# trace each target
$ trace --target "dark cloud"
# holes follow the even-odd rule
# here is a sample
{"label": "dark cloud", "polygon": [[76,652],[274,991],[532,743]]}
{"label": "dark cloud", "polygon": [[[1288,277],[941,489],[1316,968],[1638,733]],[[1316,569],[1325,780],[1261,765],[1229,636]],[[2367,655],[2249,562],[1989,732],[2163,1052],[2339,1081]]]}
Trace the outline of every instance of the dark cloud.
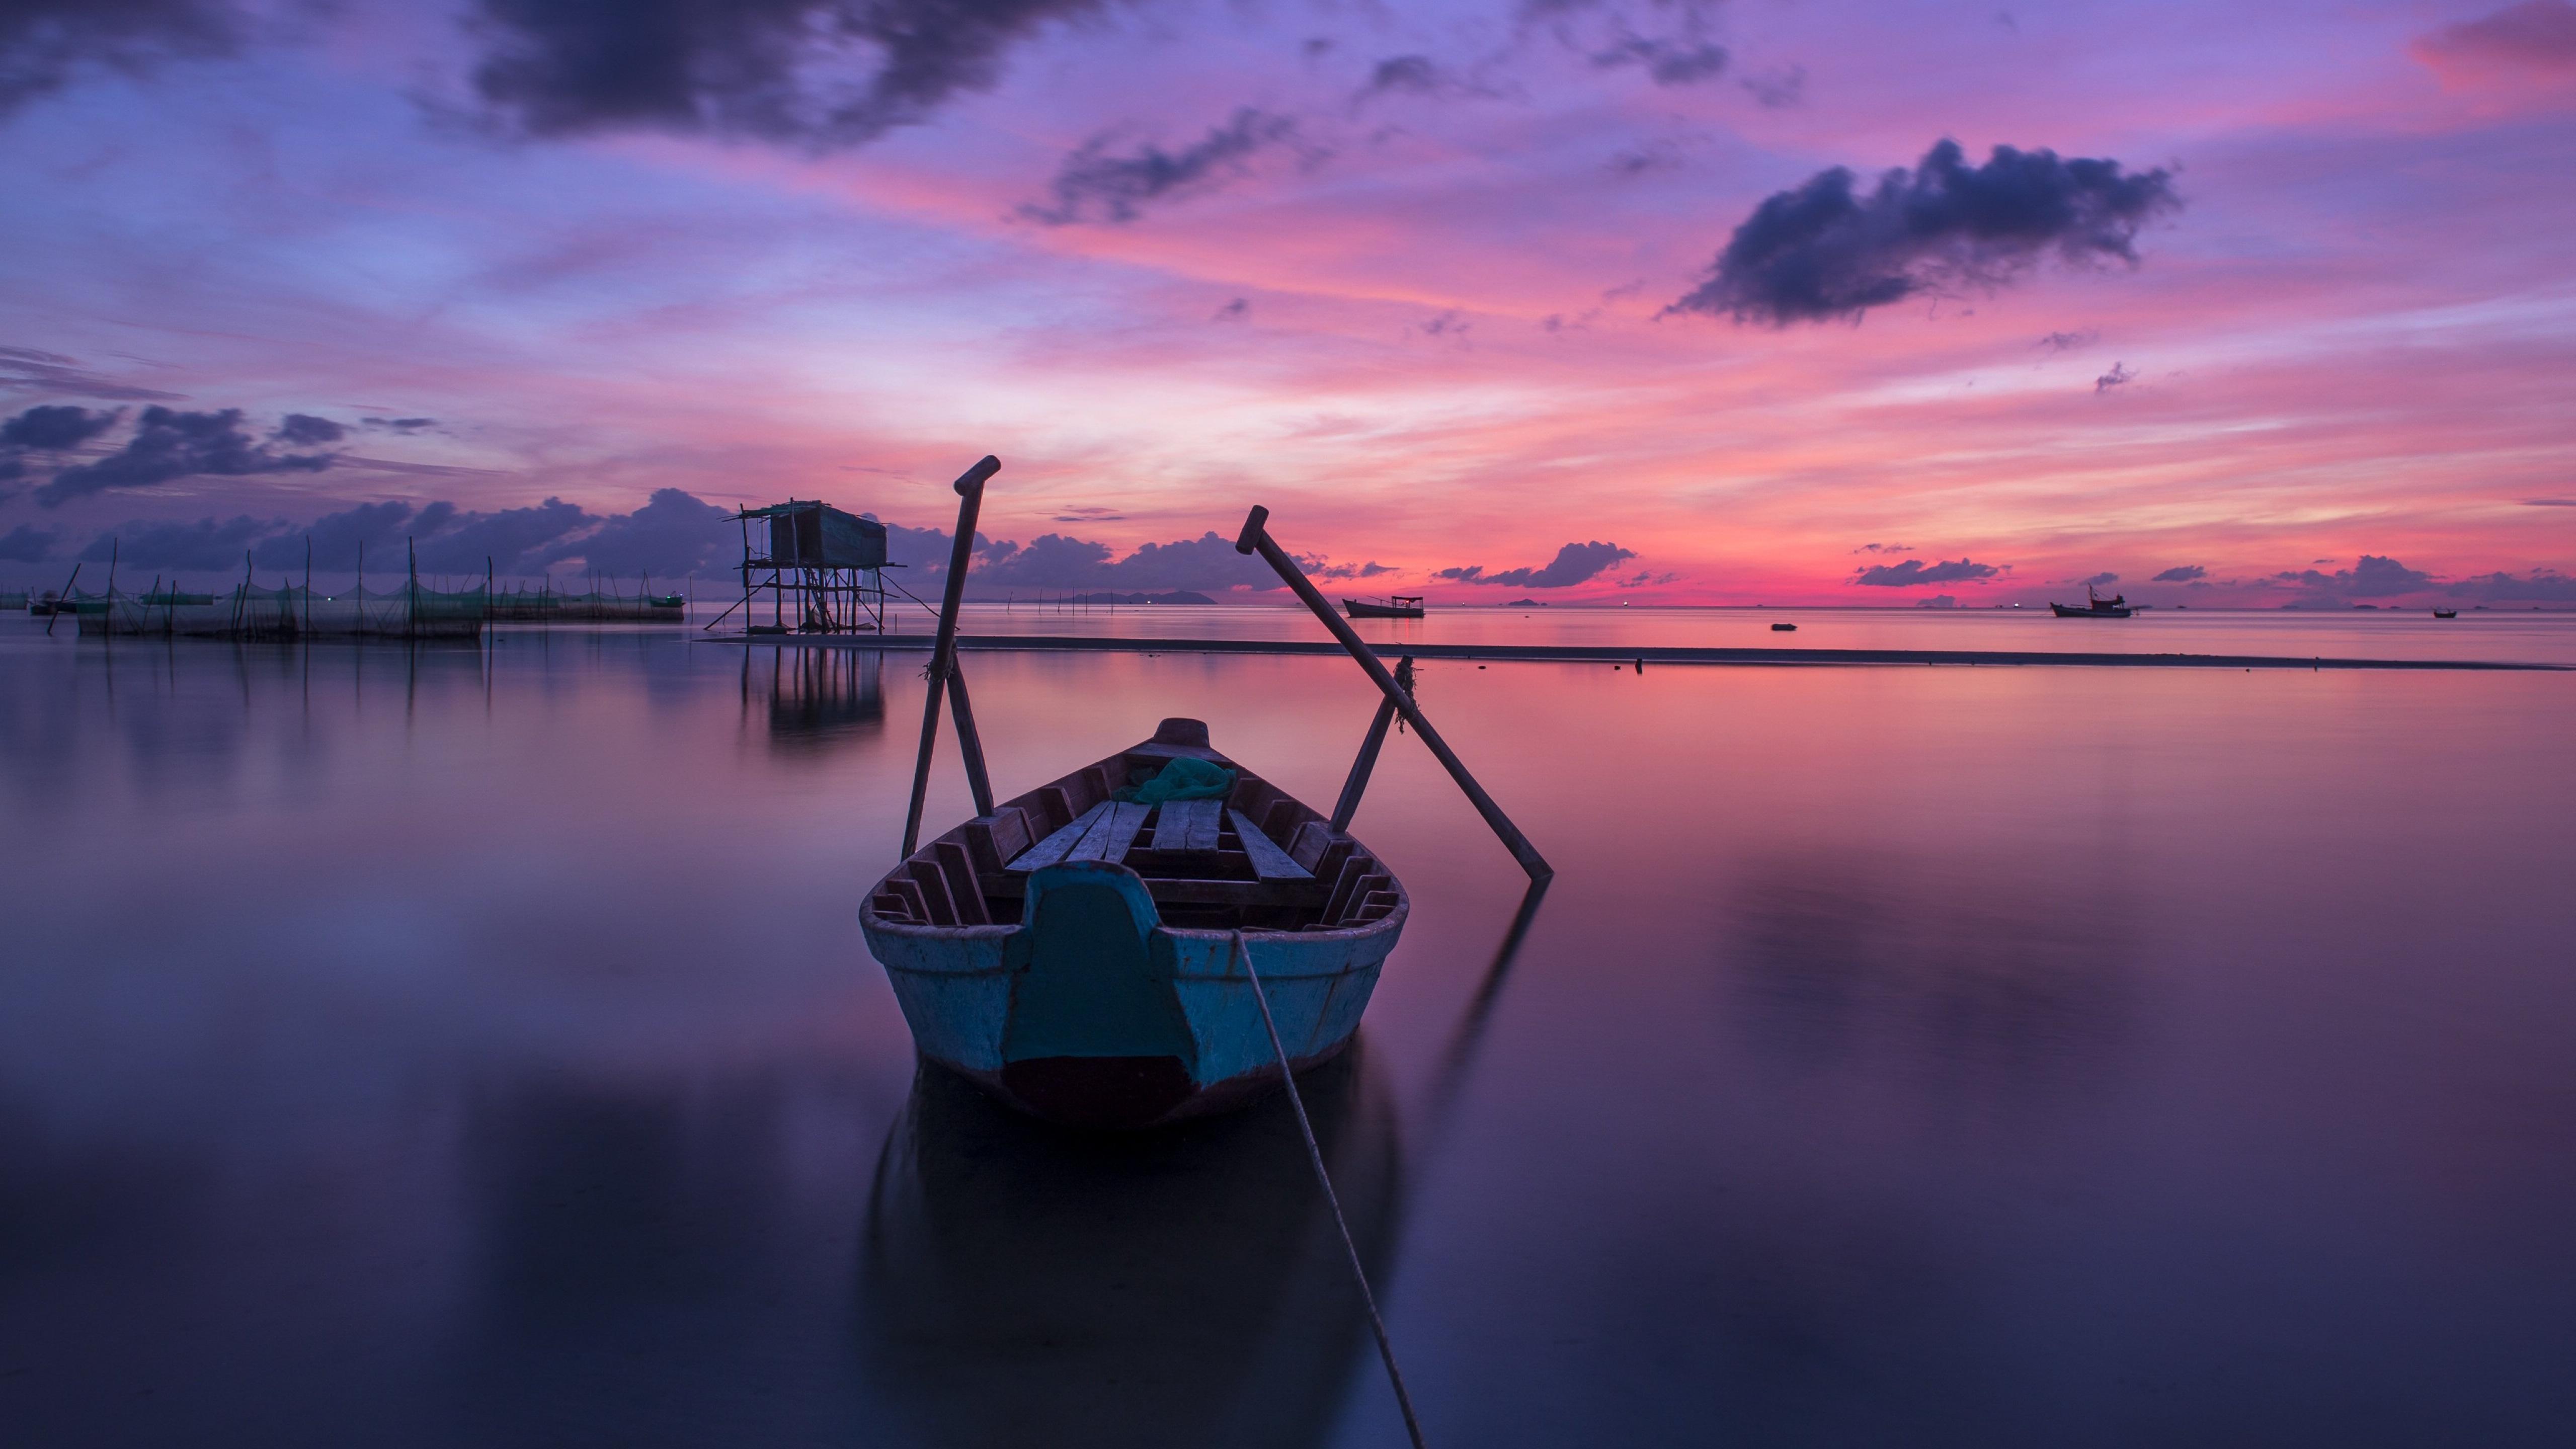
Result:
{"label": "dark cloud", "polygon": [[2361,598],[2384,597],[2421,591],[2435,582],[2430,574],[2407,567],[2393,558],[2363,554],[2352,569],[2326,574],[2314,568],[2300,571],[2283,571],[2273,577],[2278,582],[2296,586],[2310,594],[2334,598],[2356,597]]}
{"label": "dark cloud", "polygon": [[1232,540],[1211,531],[1198,538],[1164,543],[1145,543],[1121,559],[1105,544],[1052,534],[1041,536],[1026,547],[977,567],[971,582],[984,589],[1106,587],[1124,591],[1187,590],[1216,593],[1240,586],[1259,591],[1281,587],[1278,578],[1256,558],[1235,553]]}
{"label": "dark cloud", "polygon": [[1563,545],[1550,563],[1540,567],[1523,567],[1488,574],[1481,565],[1438,570],[1432,577],[1464,583],[1523,588],[1561,588],[1583,583],[1618,563],[1638,556],[1635,552],[1612,543],[1595,541]]}
{"label": "dark cloud", "polygon": [[1722,46],[1700,39],[1673,39],[1624,33],[1606,48],[1592,52],[1589,58],[1596,67],[1616,68],[1634,65],[1644,67],[1656,84],[1666,86],[1688,85],[1721,76],[1729,61],[1728,53]]}
{"label": "dark cloud", "polygon": [[1451,94],[1459,84],[1426,55],[1410,54],[1387,58],[1378,62],[1362,92],[1363,96],[1397,93],[1424,95]]}
{"label": "dark cloud", "polygon": [[1310,569],[1310,574],[1317,579],[1336,581],[1366,579],[1401,572],[1395,568],[1370,561],[1363,564],[1328,564]]}
{"label": "dark cloud", "polygon": [[1854,553],[1902,553],[1911,552],[1915,546],[1898,543],[1874,543],[1867,543],[1852,551]]}
{"label": "dark cloud", "polygon": [[986,90],[998,80],[1006,53],[1050,22],[1091,15],[1103,8],[1101,0],[660,0],[642,5],[612,0],[483,0],[470,28],[488,49],[472,81],[494,120],[522,134],[546,138],[636,129],[746,139],[819,150],[862,144],[896,127],[919,123],[958,94]]}
{"label": "dark cloud", "polygon": [[72,498],[111,489],[147,487],[185,477],[203,475],[234,476],[327,469],[333,459],[327,454],[278,454],[256,443],[241,425],[243,414],[238,408],[212,412],[182,412],[155,405],[144,410],[135,433],[122,450],[96,462],[64,468],[34,493],[39,503],[50,508]]}
{"label": "dark cloud", "polygon": [[2576,507],[2576,498],[2534,498],[2522,500],[2523,506],[2548,507]]}
{"label": "dark cloud", "polygon": [[430,509],[414,520],[419,566],[426,573],[477,574],[489,567],[499,574],[543,573],[547,565],[580,554],[569,538],[604,521],[580,507],[550,496],[539,505],[489,512],[453,512],[435,532],[428,528]]}
{"label": "dark cloud", "polygon": [[0,536],[0,561],[39,563],[46,558],[59,535],[56,531],[39,529],[31,525],[20,525],[4,536]]}
{"label": "dark cloud", "polygon": [[364,427],[394,430],[405,434],[435,426],[437,422],[435,418],[419,417],[392,419],[377,417],[363,417],[360,421]]}
{"label": "dark cloud", "polygon": [[1607,169],[1621,177],[1632,177],[1656,171],[1679,169],[1685,164],[1679,148],[1671,142],[1659,141],[1614,154],[1607,164]]}
{"label": "dark cloud", "polygon": [[733,509],[707,503],[676,487],[655,490],[645,505],[631,513],[609,517],[587,536],[558,545],[552,553],[557,559],[578,556],[591,569],[615,575],[648,574],[673,578],[700,572],[716,572],[740,559],[740,529]]}
{"label": "dark cloud", "polygon": [[1221,306],[1210,320],[1215,321],[1226,321],[1241,320],[1248,316],[1249,307],[1248,298],[1236,297]]}
{"label": "dark cloud", "polygon": [[5,116],[35,97],[64,87],[85,70],[140,74],[170,59],[219,57],[232,51],[239,25],[231,6],[215,0],[8,0],[0,5],[0,116]]}
{"label": "dark cloud", "polygon": [[2035,345],[2052,352],[2063,352],[2092,344],[2100,338],[2098,331],[2087,330],[2082,332],[2066,331],[2053,331],[2041,337]]}
{"label": "dark cloud", "polygon": [[2097,394],[2122,386],[2133,380],[2136,375],[2133,371],[2126,369],[2123,363],[2115,362],[2114,367],[2096,378],[2094,388]]}
{"label": "dark cloud", "polygon": [[1969,166],[1958,143],[1943,139],[1912,170],[1893,168],[1865,195],[1855,190],[1855,173],[1838,166],[1764,200],[1735,232],[1701,285],[1666,308],[1778,325],[1852,317],[1922,292],[1964,285],[1994,285],[2054,254],[2070,262],[2137,261],[2133,238],[2145,222],[2180,205],[2167,170],[2126,173],[2118,162],[1997,146],[1984,166]]}
{"label": "dark cloud", "polygon": [[347,436],[347,428],[333,421],[317,416],[290,412],[285,416],[279,429],[272,435],[273,439],[295,446],[316,446],[341,441]]}
{"label": "dark cloud", "polygon": [[41,405],[27,409],[0,426],[0,446],[38,451],[63,451],[77,447],[111,428],[121,418],[121,410],[94,411],[74,405]]}
{"label": "dark cloud", "polygon": [[[198,568],[238,566],[246,548],[258,568],[301,572],[308,555],[319,572],[350,573],[363,557],[370,577],[399,575],[415,551],[423,574],[480,575],[489,563],[497,574],[529,576],[574,561],[591,570],[625,576],[645,571],[659,578],[727,571],[739,555],[740,536],[732,509],[707,503],[679,489],[662,489],[633,512],[600,516],[553,497],[536,506],[488,512],[466,510],[447,500],[418,506],[397,499],[354,505],[303,524],[245,517],[180,524],[136,519],[98,536],[80,556],[105,559],[111,538],[118,541],[123,560],[146,566]],[[890,529],[890,535],[912,535],[944,562],[947,539],[934,530]],[[985,545],[1007,552],[1013,545]]]}
{"label": "dark cloud", "polygon": [[2538,568],[2520,576],[2499,572],[2472,577],[2450,585],[2446,592],[2455,597],[2503,602],[2576,602],[2576,577],[2547,568]]}
{"label": "dark cloud", "polygon": [[[399,557],[406,524],[415,522],[414,506],[399,500],[359,505],[321,517],[307,527],[265,539],[254,546],[253,559],[261,567],[282,568],[300,567],[305,560],[308,537],[311,545],[311,559],[318,568],[335,572],[354,568],[362,548],[376,553],[377,558]],[[441,521],[454,515],[453,505],[446,505]],[[418,531],[435,532],[435,525]]]}
{"label": "dark cloud", "polygon": [[1928,565],[1917,559],[1908,559],[1896,564],[1874,565],[1858,570],[1852,582],[1865,586],[1904,587],[1989,578],[2001,572],[1996,566],[1976,563],[1964,557],[1955,561],[1939,561]]}
{"label": "dark cloud", "polygon": [[2115,584],[2119,581],[2119,575],[2113,572],[2104,571],[2074,582],[2087,586],[2099,586]]}
{"label": "dark cloud", "polygon": [[2184,565],[2166,569],[2154,575],[2150,582],[2187,582],[2204,579],[2207,574],[2206,568],[2199,565]]}
{"label": "dark cloud", "polygon": [[1472,329],[1473,323],[1465,319],[1460,309],[1452,308],[1419,324],[1419,329],[1425,336],[1462,336]]}
{"label": "dark cloud", "polygon": [[1200,139],[1173,152],[1148,144],[1121,156],[1106,153],[1107,137],[1095,137],[1067,157],[1051,185],[1052,205],[1022,205],[1020,215],[1052,226],[1082,221],[1125,222],[1135,220],[1141,206],[1168,196],[1206,189],[1222,179],[1245,174],[1252,159],[1265,150],[1294,144],[1295,119],[1245,106]]}
{"label": "dark cloud", "polygon": [[113,556],[122,567],[199,570],[232,570],[243,566],[247,549],[282,526],[279,520],[262,520],[243,515],[225,521],[205,517],[194,522],[132,522],[98,535],[78,556],[84,562],[105,562]]}
{"label": "dark cloud", "polygon": [[140,387],[82,369],[75,358],[34,349],[0,346],[0,388],[14,387],[37,391],[129,401],[175,401],[183,397],[179,394]]}
{"label": "dark cloud", "polygon": [[1798,106],[1803,102],[1807,73],[1803,66],[1792,64],[1746,75],[1738,82],[1764,108],[1783,109]]}
{"label": "dark cloud", "polygon": [[[1259,560],[1234,553],[1232,541],[1211,531],[1196,539],[1144,544],[1122,558],[1105,543],[1050,532],[1025,546],[978,535],[969,586],[974,596],[993,597],[1015,590],[1097,589],[1130,592],[1198,591],[1216,594],[1240,586],[1260,591],[1281,587],[1278,580]],[[901,577],[908,588],[925,595],[943,583],[950,536],[940,530],[889,525],[889,560],[911,565]]]}

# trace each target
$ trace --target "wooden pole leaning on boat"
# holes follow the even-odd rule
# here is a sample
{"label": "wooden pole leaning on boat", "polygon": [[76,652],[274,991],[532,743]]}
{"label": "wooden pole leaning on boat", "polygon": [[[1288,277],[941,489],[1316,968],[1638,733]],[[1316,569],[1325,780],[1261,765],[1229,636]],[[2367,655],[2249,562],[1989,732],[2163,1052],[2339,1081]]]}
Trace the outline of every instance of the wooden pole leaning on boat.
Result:
{"label": "wooden pole leaning on boat", "polygon": [[[953,485],[962,500],[928,676],[923,724],[901,852],[907,858],[916,851],[942,700],[955,669],[955,639],[965,577],[970,562],[983,485],[1002,467],[997,457],[988,455],[960,476]],[[960,676],[953,700],[961,750],[979,816],[993,814],[995,807],[979,740]]]}
{"label": "wooden pole leaning on boat", "polygon": [[54,610],[48,614],[47,637],[51,637],[56,620],[59,618],[62,608],[69,607],[76,591],[77,579],[82,565],[76,560],[74,568],[61,594],[57,596]]}
{"label": "wooden pole leaning on boat", "polygon": [[1354,817],[1390,727],[1396,716],[1396,707],[1392,698],[1381,701],[1352,766],[1331,818],[1331,828],[1336,832],[1346,832]]}
{"label": "wooden pole leaning on boat", "polygon": [[[1251,509],[1235,547],[1242,554],[1259,553],[1371,677],[1385,697],[1433,753],[1533,881],[1552,877],[1552,868],[1484,790],[1370,648],[1330,606],[1295,561],[1266,533],[1267,508],[1256,505]],[[1357,799],[1345,802],[1355,811]]]}

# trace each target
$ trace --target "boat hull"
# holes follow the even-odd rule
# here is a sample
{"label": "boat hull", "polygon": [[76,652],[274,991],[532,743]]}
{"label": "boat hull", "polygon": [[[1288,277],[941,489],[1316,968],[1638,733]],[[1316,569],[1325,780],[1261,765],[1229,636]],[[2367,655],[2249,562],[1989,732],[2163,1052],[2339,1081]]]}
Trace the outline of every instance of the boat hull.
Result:
{"label": "boat hull", "polygon": [[1368,618],[1385,618],[1418,619],[1425,617],[1425,610],[1418,607],[1404,608],[1373,604],[1346,599],[1342,601],[1348,616],[1355,619]]}
{"label": "boat hull", "polygon": [[2132,617],[2134,611],[2127,607],[2095,608],[2069,606],[2051,603],[2050,607],[2057,618],[2122,619]]}
{"label": "boat hull", "polygon": [[[1031,1014],[1052,1007],[1026,989],[1027,978],[1044,963],[1010,961],[1018,925],[942,929],[870,922],[862,927],[871,951],[883,965],[922,1056],[975,1082],[1014,1107],[1064,1125],[1097,1130],[1143,1129],[1240,1106],[1280,1082],[1279,1064],[1233,933],[1155,927],[1152,958],[1170,965],[1159,983],[1186,1033],[1166,1051],[1143,1051],[1115,1022],[1072,1019],[1059,1009],[1049,1021],[1031,1022]],[[1349,930],[1242,933],[1285,1049],[1299,1072],[1329,1060],[1349,1045],[1402,928],[1405,910]],[[1048,1042],[1036,1053],[1013,1048],[1034,1036]]]}

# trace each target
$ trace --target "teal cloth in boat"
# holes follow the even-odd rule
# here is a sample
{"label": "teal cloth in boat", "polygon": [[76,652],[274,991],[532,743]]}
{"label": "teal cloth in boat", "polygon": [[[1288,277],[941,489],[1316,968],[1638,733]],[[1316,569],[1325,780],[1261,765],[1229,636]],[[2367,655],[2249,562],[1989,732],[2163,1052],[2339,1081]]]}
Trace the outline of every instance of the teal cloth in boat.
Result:
{"label": "teal cloth in boat", "polygon": [[1235,772],[1193,757],[1182,756],[1171,759],[1154,778],[1115,793],[1117,800],[1134,803],[1157,804],[1179,801],[1226,798],[1236,780]]}

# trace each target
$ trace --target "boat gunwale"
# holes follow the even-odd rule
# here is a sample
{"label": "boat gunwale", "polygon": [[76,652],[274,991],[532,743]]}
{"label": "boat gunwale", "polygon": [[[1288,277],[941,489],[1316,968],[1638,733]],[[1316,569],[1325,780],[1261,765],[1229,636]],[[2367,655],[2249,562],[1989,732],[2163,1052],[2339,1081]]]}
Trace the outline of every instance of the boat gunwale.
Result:
{"label": "boat gunwale", "polygon": [[[952,941],[962,944],[988,938],[1000,943],[1026,927],[1019,920],[945,924],[887,917],[876,902],[899,878],[908,878],[911,864],[928,856],[942,842],[965,846],[968,826],[993,819],[1004,809],[1026,806],[1042,792],[1089,771],[1140,755],[1148,757],[1183,755],[1206,759],[1238,772],[1238,785],[1247,778],[1269,788],[1304,812],[1304,818],[1330,826],[1329,818],[1310,804],[1220,752],[1205,746],[1174,745],[1151,738],[1109,754],[997,804],[993,815],[970,816],[897,861],[868,887],[859,911],[865,931],[884,931],[921,942]],[[1156,929],[1176,936],[1331,942],[1361,941],[1377,933],[1399,931],[1410,913],[1410,897],[1401,880],[1382,857],[1345,829],[1333,836],[1377,862],[1396,900],[1386,913],[1372,919],[1285,929],[1266,927],[1215,928],[1158,921]],[[1231,970],[1219,973],[1180,973],[1175,979],[1220,980],[1241,975]],[[1347,969],[1318,973],[1281,972],[1279,980],[1349,974]],[[971,975],[1004,968],[971,967],[933,974]],[[1240,812],[1230,791],[1225,801],[1228,812]],[[1155,879],[1138,873],[1150,892]],[[1275,840],[1271,843],[1285,853],[1289,845]],[[1156,900],[1158,916],[1166,903]]]}

